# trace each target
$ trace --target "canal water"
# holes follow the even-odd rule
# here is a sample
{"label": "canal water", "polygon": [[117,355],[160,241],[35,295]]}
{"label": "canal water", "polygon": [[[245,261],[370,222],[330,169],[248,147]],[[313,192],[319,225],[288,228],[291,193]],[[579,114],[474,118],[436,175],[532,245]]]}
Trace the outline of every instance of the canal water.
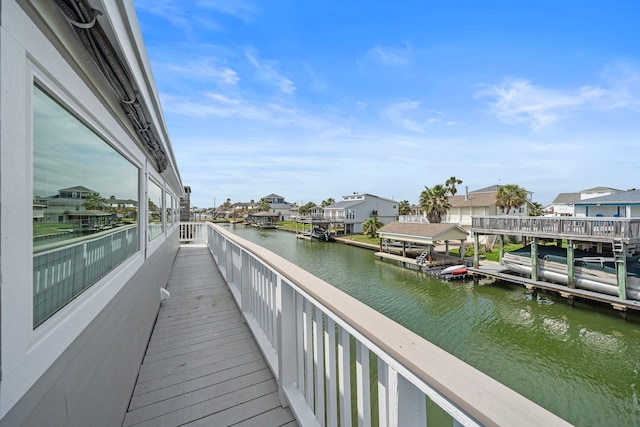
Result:
{"label": "canal water", "polygon": [[575,425],[584,426],[640,426],[640,404],[637,397],[640,384],[640,322],[637,317],[626,320],[620,319],[614,312],[588,305],[569,306],[562,300],[546,294],[533,298],[522,287],[505,283],[473,285],[470,281],[443,281],[420,272],[402,267],[395,262],[377,259],[372,251],[342,244],[297,239],[293,233],[235,226],[231,229],[241,237],[261,245],[319,277],[389,317],[445,350]]}

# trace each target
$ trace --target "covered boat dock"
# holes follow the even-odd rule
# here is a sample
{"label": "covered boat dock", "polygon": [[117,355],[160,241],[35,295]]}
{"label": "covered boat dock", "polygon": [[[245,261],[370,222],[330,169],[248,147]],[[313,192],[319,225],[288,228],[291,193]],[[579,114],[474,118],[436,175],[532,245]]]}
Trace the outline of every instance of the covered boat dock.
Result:
{"label": "covered boat dock", "polygon": [[[380,251],[375,254],[376,256],[401,262],[405,265],[412,265],[420,268],[452,265],[464,263],[465,244],[468,232],[458,225],[449,223],[428,223],[394,222],[384,226],[377,231],[380,241]],[[459,241],[460,257],[449,256],[450,243]],[[446,249],[444,254],[436,253],[434,248],[443,241]]]}
{"label": "covered boat dock", "polygon": [[[501,279],[525,285],[534,295],[540,289],[553,291],[568,299],[571,304],[576,297],[608,303],[616,310],[640,309],[640,279],[634,271],[640,257],[640,219],[595,217],[529,217],[496,216],[492,217],[474,217],[471,222],[474,235],[474,266],[470,271],[474,274]],[[479,266],[478,252],[480,235],[496,235],[500,253],[500,262],[505,270],[498,272],[487,270]],[[505,254],[503,242],[506,235],[522,236],[524,242],[528,244],[527,251],[517,251]],[[588,263],[601,263],[601,268],[594,270]],[[550,245],[556,248],[553,254],[547,254],[550,247],[544,245]],[[529,256],[516,256],[526,252]],[[558,251],[562,251],[562,256],[558,256]]]}

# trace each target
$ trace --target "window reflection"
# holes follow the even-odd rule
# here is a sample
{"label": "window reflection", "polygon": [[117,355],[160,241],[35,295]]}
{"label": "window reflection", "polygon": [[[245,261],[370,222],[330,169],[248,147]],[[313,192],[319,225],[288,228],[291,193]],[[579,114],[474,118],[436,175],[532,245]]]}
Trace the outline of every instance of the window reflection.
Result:
{"label": "window reflection", "polygon": [[163,233],[162,210],[163,205],[162,194],[162,189],[154,182],[150,180],[148,187],[148,203],[149,207],[148,214],[148,240],[151,241]]}
{"label": "window reflection", "polygon": [[171,225],[173,221],[173,200],[172,196],[168,193],[166,193],[165,203],[166,209],[166,214],[167,228],[171,227]]}
{"label": "window reflection", "polygon": [[90,129],[38,87],[34,85],[33,100],[33,183],[34,327],[41,323],[98,280],[125,259],[139,249],[138,212],[138,169]]}

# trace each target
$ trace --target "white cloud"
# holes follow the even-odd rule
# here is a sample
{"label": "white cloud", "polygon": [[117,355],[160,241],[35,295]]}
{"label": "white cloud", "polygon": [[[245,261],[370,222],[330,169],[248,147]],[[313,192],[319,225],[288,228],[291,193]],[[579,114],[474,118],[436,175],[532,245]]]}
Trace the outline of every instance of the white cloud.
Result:
{"label": "white cloud", "polygon": [[340,119],[332,118],[326,118],[321,115],[317,115],[311,112],[272,102],[262,103],[239,97],[233,97],[225,94],[214,92],[206,92],[199,98],[191,98],[168,94],[162,94],[162,100],[165,111],[188,117],[208,117],[226,119],[238,119],[259,122],[267,125],[284,126],[299,129],[311,129],[315,131],[322,129],[334,129],[341,124]]}
{"label": "white cloud", "polygon": [[275,61],[259,61],[255,52],[247,51],[245,55],[249,61],[255,68],[260,79],[274,85],[282,92],[288,94],[292,94],[296,89],[295,84],[289,79],[285,77],[276,70],[277,64]]}
{"label": "white cloud", "polygon": [[236,0],[231,1],[225,0],[200,0],[194,3],[198,8],[209,9],[235,17],[244,21],[250,21],[256,13],[257,9],[254,3],[250,1]]}
{"label": "white cloud", "polygon": [[157,64],[157,66],[161,66],[172,72],[179,73],[180,77],[190,77],[212,79],[219,83],[230,85],[236,85],[240,79],[240,78],[237,72],[226,66],[220,66],[213,64],[213,60],[209,58],[206,58],[199,61],[195,61],[184,64]]}
{"label": "white cloud", "polygon": [[489,104],[491,113],[501,121],[508,124],[525,123],[535,130],[539,130],[571,115],[579,111],[592,110],[606,110],[616,108],[638,108],[638,100],[621,88],[614,90],[596,86],[582,86],[576,89],[568,90],[557,90],[536,86],[524,79],[506,79],[503,83],[486,88],[477,93],[476,97],[493,99]]}
{"label": "white cloud", "polygon": [[414,101],[408,100],[393,104],[386,109],[384,114],[395,123],[408,130],[416,132],[424,132],[428,126],[441,121],[440,117],[433,117],[434,114],[438,116],[443,114],[441,113],[422,109],[420,101]]}
{"label": "white cloud", "polygon": [[384,47],[379,45],[377,45],[368,51],[368,55],[372,57],[376,60],[386,65],[397,66],[408,65],[412,59],[412,49],[407,45],[401,48]]}

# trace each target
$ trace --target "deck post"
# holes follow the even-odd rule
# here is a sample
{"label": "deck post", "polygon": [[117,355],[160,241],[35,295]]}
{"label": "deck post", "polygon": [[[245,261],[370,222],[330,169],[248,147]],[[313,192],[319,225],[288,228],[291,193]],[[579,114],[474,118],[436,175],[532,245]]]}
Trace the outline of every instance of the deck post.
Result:
{"label": "deck post", "polygon": [[627,268],[626,264],[627,252],[628,251],[626,242],[619,242],[621,243],[614,242],[613,247],[616,266],[619,297],[621,299],[627,299],[626,288],[626,284]]}
{"label": "deck post", "polygon": [[465,244],[465,240],[461,240],[460,249],[460,258],[464,260],[466,251]]}
{"label": "deck post", "polygon": [[500,265],[503,265],[504,249],[504,239],[502,234],[498,234],[497,237],[499,248],[499,261]]}
{"label": "deck post", "polygon": [[479,267],[479,237],[478,233],[474,233],[474,250],[473,265],[474,269],[478,269]]}
{"label": "deck post", "polygon": [[567,256],[567,284],[568,288],[575,288],[574,277],[574,246],[572,240],[567,240],[567,246],[566,250]]}
{"label": "deck post", "polygon": [[533,237],[531,240],[531,279],[537,282],[538,278],[538,255],[537,238]]}

